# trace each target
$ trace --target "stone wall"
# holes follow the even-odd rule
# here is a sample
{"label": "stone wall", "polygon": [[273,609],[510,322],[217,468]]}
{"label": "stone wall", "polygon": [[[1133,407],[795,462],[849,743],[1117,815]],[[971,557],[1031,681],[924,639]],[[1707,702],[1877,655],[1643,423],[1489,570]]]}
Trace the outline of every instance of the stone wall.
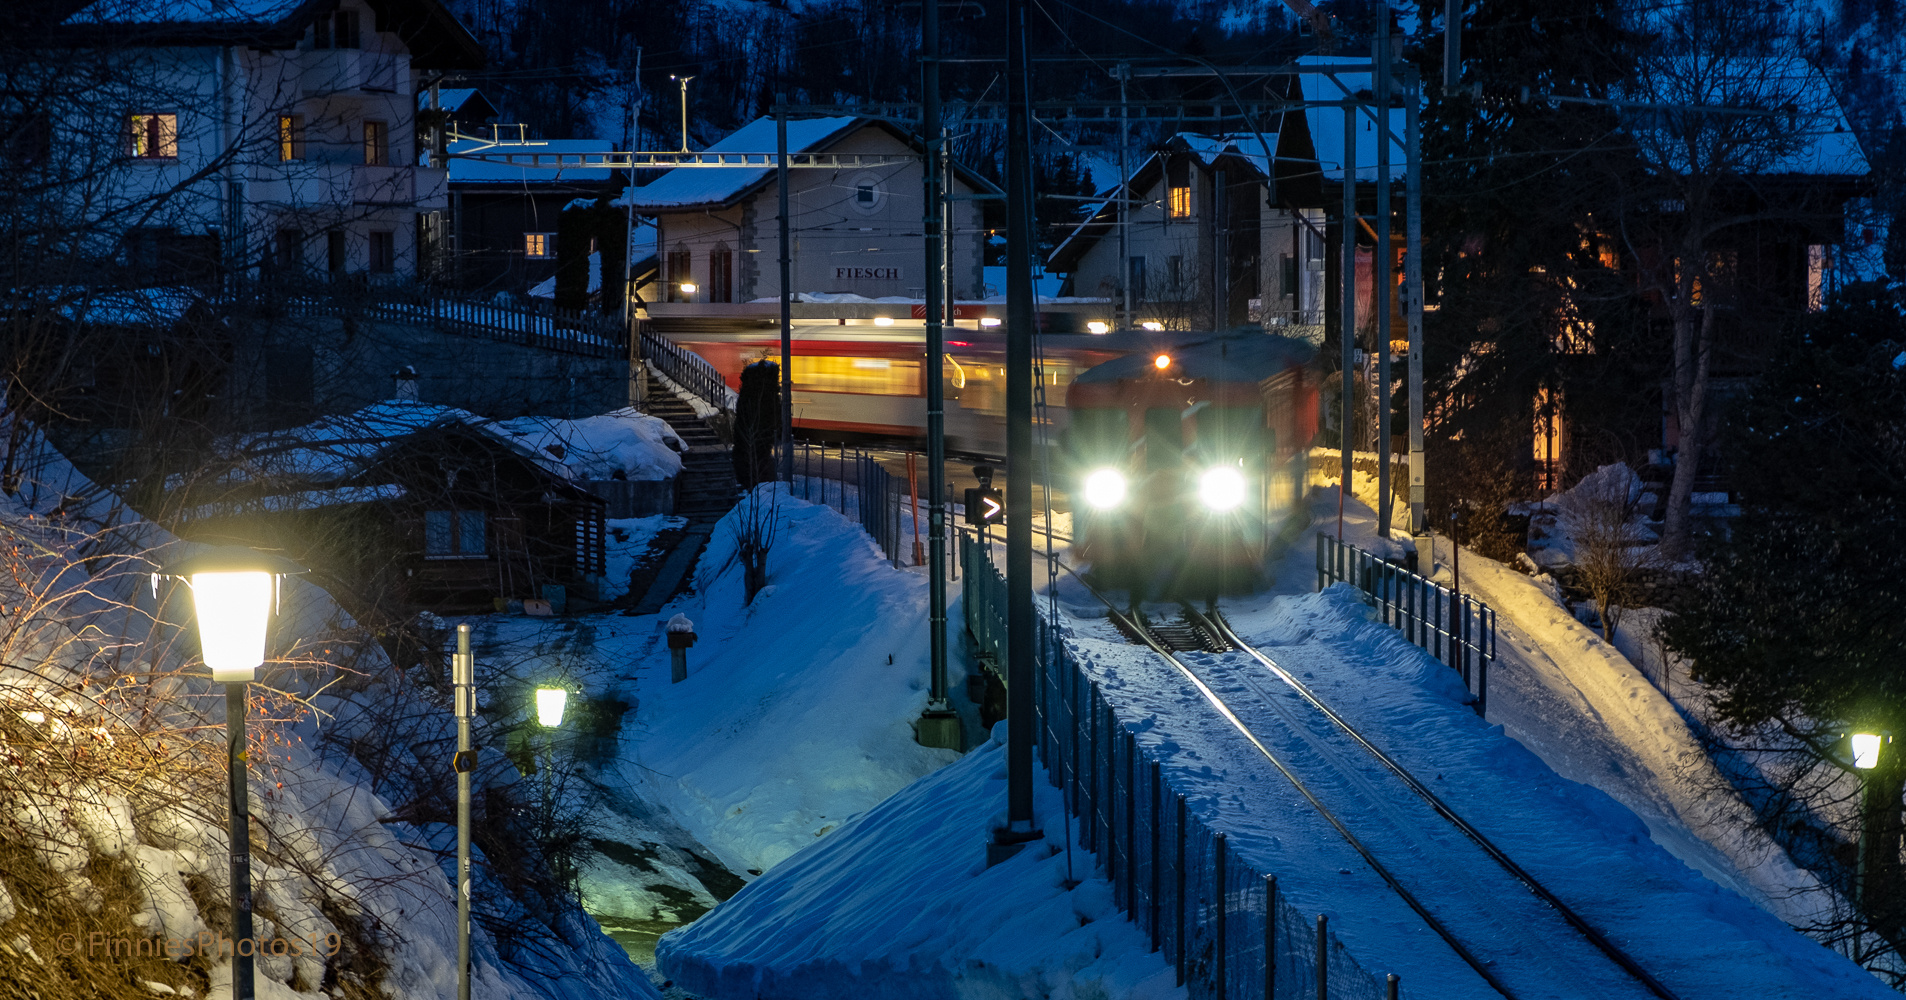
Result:
{"label": "stone wall", "polygon": [[394,395],[394,373],[408,365],[418,372],[418,398],[501,419],[532,414],[574,419],[629,406],[628,363],[621,357],[589,357],[512,344],[426,325],[331,317],[277,317],[246,320],[237,337],[230,391],[235,405],[262,424],[281,426],[302,423],[322,414],[346,413]]}

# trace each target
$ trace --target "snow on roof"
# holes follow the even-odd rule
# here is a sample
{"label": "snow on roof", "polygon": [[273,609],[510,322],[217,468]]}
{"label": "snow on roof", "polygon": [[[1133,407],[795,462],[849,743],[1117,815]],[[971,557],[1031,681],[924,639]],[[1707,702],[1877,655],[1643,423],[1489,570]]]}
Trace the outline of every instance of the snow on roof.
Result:
{"label": "snow on roof", "polygon": [[[1762,175],[1865,176],[1871,171],[1869,162],[1827,78],[1802,58],[1773,56],[1748,59],[1680,56],[1647,61],[1626,96],[1649,103],[1731,106],[1777,109],[1788,115],[1774,131],[1781,134],[1792,121],[1791,142],[1732,144],[1728,155],[1737,171]],[[1694,149],[1715,148],[1714,144],[1701,142],[1695,127],[1738,127],[1720,115],[1689,117],[1638,108],[1628,114],[1627,128],[1647,153],[1677,169],[1688,169],[1689,138],[1695,138]]]}
{"label": "snow on roof", "polygon": [[[1327,180],[1341,182],[1344,174],[1343,109],[1339,107],[1306,106],[1303,111],[1323,177]],[[1312,72],[1299,74],[1302,99],[1306,101],[1340,100],[1362,93],[1367,98],[1373,91],[1372,73],[1338,72],[1330,75]],[[1358,182],[1374,183],[1377,178],[1377,128],[1368,108],[1357,111],[1355,156]],[[1406,124],[1405,108],[1395,107],[1387,110],[1393,138],[1390,147],[1390,180],[1402,179],[1405,174],[1406,152],[1402,142]],[[1308,56],[1298,59],[1299,65],[1332,61],[1323,57]]]}
{"label": "snow on roof", "polygon": [[1198,157],[1206,167],[1213,167],[1219,159],[1226,156],[1242,158],[1261,173],[1269,173],[1264,151],[1267,147],[1275,156],[1278,146],[1278,134],[1273,132],[1265,133],[1236,133],[1215,136],[1184,132],[1174,136],[1173,141],[1180,142]]}
{"label": "snow on roof", "polygon": [[[767,165],[726,168],[695,167],[671,170],[646,186],[640,187],[613,202],[618,208],[632,204],[639,211],[728,204],[773,175],[773,169]],[[815,152],[865,121],[854,117],[830,117],[787,121],[787,146],[790,152]],[[763,117],[748,124],[704,150],[710,153],[743,153],[766,154],[770,160],[777,147],[776,120]]]}
{"label": "snow on roof", "polygon": [[142,0],[98,0],[75,12],[65,20],[69,23],[134,23],[157,24],[214,23],[240,24],[274,23],[287,17],[304,4],[302,0]]}
{"label": "snow on roof", "polygon": [[[584,154],[602,155],[612,151],[613,143],[600,139],[568,139],[532,140],[528,145],[510,144],[498,145],[487,140],[471,139],[448,143],[448,180],[452,183],[538,184],[577,183],[598,183],[610,180],[613,172],[608,168],[583,166]],[[497,158],[481,160],[460,157],[476,154]],[[501,162],[501,157],[508,157],[510,162]]]}
{"label": "snow on roof", "polygon": [[541,416],[495,421],[449,405],[388,398],[348,414],[324,417],[303,426],[248,437],[239,444],[240,458],[233,477],[241,481],[267,476],[295,477],[313,482],[341,482],[366,470],[393,442],[432,428],[461,428],[494,438],[555,476],[572,481],[619,478],[658,481],[678,474],[685,445],[665,421],[628,408],[575,421]]}
{"label": "snow on roof", "polygon": [[171,287],[114,290],[97,293],[89,292],[63,308],[63,314],[76,322],[128,326],[169,326],[183,317],[200,295],[195,289]]}

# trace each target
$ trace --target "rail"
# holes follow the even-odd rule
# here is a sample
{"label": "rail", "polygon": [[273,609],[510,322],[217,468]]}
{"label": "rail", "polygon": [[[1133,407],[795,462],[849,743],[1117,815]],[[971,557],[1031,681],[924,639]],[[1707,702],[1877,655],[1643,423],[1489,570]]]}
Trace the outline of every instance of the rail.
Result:
{"label": "rail", "polygon": [[1446,588],[1357,547],[1318,532],[1316,566],[1319,591],[1333,582],[1346,582],[1358,588],[1377,609],[1382,621],[1404,633],[1407,639],[1457,671],[1474,695],[1477,715],[1486,717],[1489,665],[1496,657],[1496,613],[1488,605]]}
{"label": "rail", "polygon": [[1450,807],[1426,785],[1316,696],[1315,692],[1260,650],[1242,640],[1220,613],[1206,616],[1187,606],[1186,613],[1214,631],[1223,641],[1250,656],[1317,710],[1405,784],[1409,789],[1551,908],[1609,958],[1662,1000],[1677,1000],[1675,995],[1485,836]]}
{"label": "rail", "polygon": [[357,317],[392,322],[435,326],[448,331],[557,352],[594,357],[620,357],[626,352],[626,331],[620,317],[595,312],[563,309],[539,300],[501,302],[479,299],[428,286],[362,285],[342,282],[326,284],[295,284],[259,283],[243,287],[237,294],[262,307],[291,315]]}
{"label": "rail", "polygon": [[[1123,719],[1069,651],[1056,626],[1039,616],[1036,640],[1039,657],[1034,723],[1038,749],[1051,783],[1062,790],[1068,811],[1081,821],[1080,840],[1099,858],[1117,904],[1167,958],[1192,1000],[1230,1000],[1300,996],[1342,1000],[1375,1000],[1386,995],[1385,986],[1354,961],[1321,914],[1310,920],[1279,891],[1275,874],[1256,870],[1192,810],[1138,740],[1141,719]],[[985,543],[962,533],[967,622],[1003,638],[1005,585]]]}
{"label": "rail", "polygon": [[737,395],[713,364],[694,352],[680,346],[665,336],[656,333],[643,325],[639,334],[643,358],[661,373],[686,391],[717,410],[734,411]]}

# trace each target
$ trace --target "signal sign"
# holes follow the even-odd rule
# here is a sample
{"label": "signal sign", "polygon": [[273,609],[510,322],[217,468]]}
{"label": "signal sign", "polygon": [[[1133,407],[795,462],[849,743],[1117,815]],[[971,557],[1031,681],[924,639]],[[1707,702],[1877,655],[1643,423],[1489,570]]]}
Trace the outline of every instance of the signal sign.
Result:
{"label": "signal sign", "polygon": [[969,524],[979,526],[1003,525],[1005,509],[1003,494],[1000,489],[989,487],[979,487],[965,489],[965,521]]}

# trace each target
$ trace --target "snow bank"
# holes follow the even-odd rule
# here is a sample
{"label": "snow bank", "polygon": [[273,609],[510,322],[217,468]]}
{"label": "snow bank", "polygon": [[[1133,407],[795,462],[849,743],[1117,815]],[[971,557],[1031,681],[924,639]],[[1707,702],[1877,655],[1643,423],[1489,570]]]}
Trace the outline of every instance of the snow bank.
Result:
{"label": "snow bank", "polygon": [[[984,866],[984,845],[1005,801],[1005,726],[1002,722],[989,742],[952,765],[919,780],[763,876],[697,923],[664,936],[657,951],[661,970],[684,988],[715,1000],[780,1000],[860,996],[923,998],[1036,997],[1058,1000],[1117,997],[1133,1000],[1178,1000],[1187,990],[1173,985],[1174,971],[1112,903],[1112,885],[1093,874],[1093,857],[1066,837],[1060,793],[1035,764],[1035,801],[1047,838],[991,869]],[[1082,880],[1068,891],[1068,877]]]}
{"label": "snow bank", "polygon": [[632,570],[648,556],[651,543],[663,530],[684,527],[687,522],[685,518],[666,515],[652,515],[647,517],[612,519],[605,520],[606,568],[601,600],[614,601],[628,592]]}
{"label": "snow bank", "polygon": [[718,524],[698,570],[695,595],[670,605],[657,621],[681,611],[696,623],[699,643],[689,651],[689,679],[667,684],[667,658],[657,633],[635,659],[643,735],[630,769],[678,821],[735,871],[768,870],[902,787],[958,757],[954,752],[917,745],[910,725],[927,706],[926,578],[891,567],[858,525],[832,510],[781,495],[779,500],[779,535],[769,560],[769,581],[751,604],[744,604],[740,562],[735,558],[734,513]]}

